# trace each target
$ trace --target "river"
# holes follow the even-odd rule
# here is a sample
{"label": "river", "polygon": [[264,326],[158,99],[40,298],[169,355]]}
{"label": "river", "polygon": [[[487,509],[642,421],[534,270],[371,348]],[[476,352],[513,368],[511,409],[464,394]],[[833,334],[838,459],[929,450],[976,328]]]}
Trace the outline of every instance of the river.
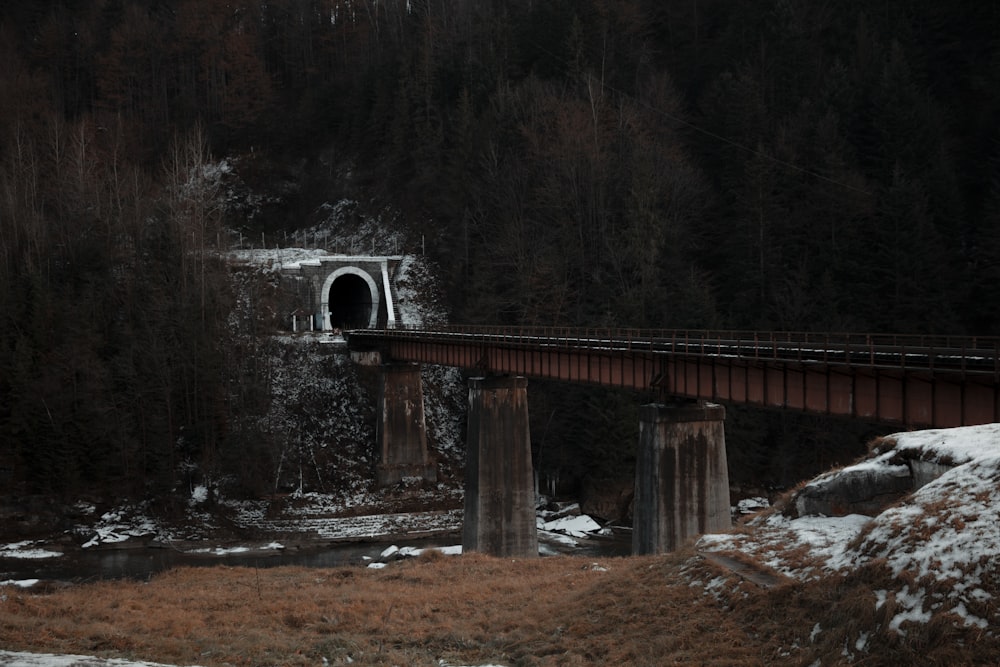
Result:
{"label": "river", "polygon": [[[78,583],[111,579],[146,580],[158,573],[174,567],[192,566],[201,567],[223,566],[267,568],[285,566],[328,568],[344,566],[363,566],[378,560],[383,551],[392,545],[419,548],[443,547],[461,543],[457,536],[453,538],[440,537],[406,541],[388,541],[344,542],[290,549],[251,550],[221,554],[187,551],[165,547],[133,546],[75,550],[61,556],[41,559],[0,558],[0,581],[41,580]],[[627,556],[631,551],[630,537],[626,535],[578,540],[576,547],[540,534],[540,552],[543,556],[566,555],[585,557]]]}

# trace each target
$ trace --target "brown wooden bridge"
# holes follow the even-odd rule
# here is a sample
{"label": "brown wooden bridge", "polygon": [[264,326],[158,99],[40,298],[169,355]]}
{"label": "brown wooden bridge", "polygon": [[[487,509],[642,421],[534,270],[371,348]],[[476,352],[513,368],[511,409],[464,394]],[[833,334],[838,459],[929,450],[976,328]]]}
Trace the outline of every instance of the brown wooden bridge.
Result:
{"label": "brown wooden bridge", "polygon": [[924,427],[948,427],[1000,421],[1000,338],[900,335],[764,332],[450,326],[431,330],[398,328],[354,330],[346,334],[350,349],[358,351],[380,350],[384,359],[453,366],[495,375],[517,375],[656,392],[664,396],[782,408]]}

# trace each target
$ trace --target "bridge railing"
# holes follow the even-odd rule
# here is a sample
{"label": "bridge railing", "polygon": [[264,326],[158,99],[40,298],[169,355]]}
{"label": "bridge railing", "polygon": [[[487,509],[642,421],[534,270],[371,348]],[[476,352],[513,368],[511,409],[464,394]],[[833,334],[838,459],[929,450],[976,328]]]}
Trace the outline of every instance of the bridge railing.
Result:
{"label": "bridge railing", "polygon": [[585,349],[590,351],[627,352],[709,357],[724,357],[745,360],[850,366],[909,371],[929,371],[942,370],[981,374],[990,373],[1000,378],[1000,337],[970,337],[911,334],[885,334],[745,331],[735,330],[667,330],[599,327],[502,326],[448,325],[430,328],[398,326],[392,329],[362,330],[354,333],[382,338],[417,338],[424,340],[501,344],[505,346],[557,349]]}

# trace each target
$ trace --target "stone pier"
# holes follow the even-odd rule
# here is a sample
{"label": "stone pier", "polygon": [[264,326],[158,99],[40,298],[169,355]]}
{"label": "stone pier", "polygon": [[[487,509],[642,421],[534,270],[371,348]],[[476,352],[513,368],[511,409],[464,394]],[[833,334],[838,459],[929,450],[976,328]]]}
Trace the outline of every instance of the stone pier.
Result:
{"label": "stone pier", "polygon": [[462,544],[464,552],[474,551],[502,557],[537,557],[538,546],[527,399],[527,380],[522,377],[470,378],[467,443],[465,506]]}
{"label": "stone pier", "polygon": [[695,535],[728,530],[731,526],[728,474],[724,430],[725,408],[719,404],[685,404],[677,405],[649,404],[640,407],[640,428],[633,515],[633,555],[661,553],[674,550]]}
{"label": "stone pier", "polygon": [[376,435],[381,454],[381,462],[376,466],[378,483],[383,486],[394,484],[406,478],[422,478],[429,481],[437,481],[436,464],[430,459],[427,448],[421,374],[419,364],[400,363],[382,365],[378,407],[380,414],[377,422]]}

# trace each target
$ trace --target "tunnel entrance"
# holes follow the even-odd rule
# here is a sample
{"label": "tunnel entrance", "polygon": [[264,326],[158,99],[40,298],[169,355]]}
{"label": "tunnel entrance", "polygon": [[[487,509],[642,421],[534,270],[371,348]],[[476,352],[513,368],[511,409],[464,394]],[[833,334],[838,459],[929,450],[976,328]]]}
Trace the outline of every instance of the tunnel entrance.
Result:
{"label": "tunnel entrance", "polygon": [[371,291],[367,282],[357,274],[347,273],[335,279],[330,287],[328,298],[330,324],[332,328],[345,330],[350,329],[368,328],[371,324],[373,311],[373,300]]}

